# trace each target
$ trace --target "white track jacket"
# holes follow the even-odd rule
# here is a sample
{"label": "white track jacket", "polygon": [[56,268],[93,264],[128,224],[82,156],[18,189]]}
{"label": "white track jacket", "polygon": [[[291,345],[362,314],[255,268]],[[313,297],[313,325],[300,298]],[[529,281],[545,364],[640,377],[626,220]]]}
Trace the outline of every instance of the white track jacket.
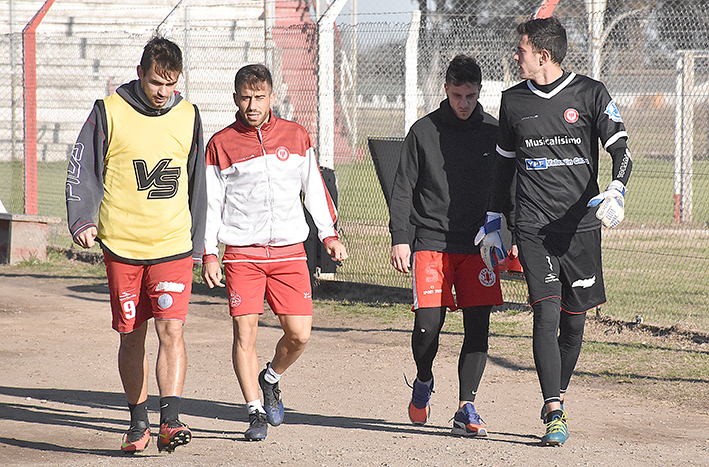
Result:
{"label": "white track jacket", "polygon": [[238,119],[231,125],[216,133],[209,141],[206,151],[208,205],[205,236],[205,255],[218,255],[218,243],[233,246],[285,246],[305,241],[310,233],[303,209],[303,203],[313,218],[320,240],[330,237],[339,238],[334,226],[337,216],[336,209],[323,181],[307,130],[297,123],[275,117],[271,112],[270,119],[259,128],[248,127]]}

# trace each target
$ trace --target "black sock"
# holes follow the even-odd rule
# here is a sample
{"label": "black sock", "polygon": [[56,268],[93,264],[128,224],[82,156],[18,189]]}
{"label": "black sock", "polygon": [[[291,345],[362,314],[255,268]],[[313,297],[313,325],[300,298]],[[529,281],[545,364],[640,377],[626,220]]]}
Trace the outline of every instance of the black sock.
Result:
{"label": "black sock", "polygon": [[143,402],[138,404],[128,404],[131,415],[131,426],[135,426],[137,422],[142,421],[148,423],[147,400]]}
{"label": "black sock", "polygon": [[173,421],[178,420],[180,411],[181,398],[176,396],[169,396],[160,398],[160,414],[161,412],[160,421],[161,425]]}

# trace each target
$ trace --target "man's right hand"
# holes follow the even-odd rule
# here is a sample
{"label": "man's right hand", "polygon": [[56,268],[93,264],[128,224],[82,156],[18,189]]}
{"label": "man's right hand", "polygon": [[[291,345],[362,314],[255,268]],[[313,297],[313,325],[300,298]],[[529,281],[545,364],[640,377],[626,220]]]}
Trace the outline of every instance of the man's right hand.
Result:
{"label": "man's right hand", "polygon": [[215,262],[202,263],[202,277],[205,282],[210,288],[219,287],[226,287],[221,281],[222,277],[222,273],[219,261],[213,261]]}
{"label": "man's right hand", "polygon": [[410,246],[407,244],[398,244],[392,246],[391,251],[390,260],[393,267],[398,271],[404,273],[409,273],[409,268],[411,256]]}
{"label": "man's right hand", "polygon": [[97,235],[97,227],[90,227],[79,234],[75,237],[74,241],[83,248],[87,249],[93,247],[95,244],[95,238]]}

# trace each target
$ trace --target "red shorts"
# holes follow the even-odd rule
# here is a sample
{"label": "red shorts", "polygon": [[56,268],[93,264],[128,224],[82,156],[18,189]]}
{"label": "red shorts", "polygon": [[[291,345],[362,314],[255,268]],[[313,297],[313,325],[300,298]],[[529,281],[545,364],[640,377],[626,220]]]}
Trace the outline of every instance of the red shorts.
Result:
{"label": "red shorts", "polygon": [[[458,254],[430,251],[418,251],[414,253],[413,268],[413,290],[414,300],[413,311],[420,308],[447,307],[453,311],[458,309],[475,306],[498,305],[503,304],[498,267],[493,271],[487,269],[479,254]],[[455,288],[455,297],[452,293]]]}
{"label": "red shorts", "polygon": [[188,309],[192,286],[193,272],[193,262],[192,257],[151,265],[139,265],[124,263],[104,252],[104,261],[106,266],[113,320],[113,329],[121,333],[128,333],[134,331],[151,318],[181,320],[184,324]]}
{"label": "red shorts", "polygon": [[227,246],[222,262],[224,263],[226,284],[229,300],[230,316],[240,316],[252,314],[262,314],[264,310],[263,302],[265,297],[270,307],[276,315],[302,315],[309,316],[313,314],[311,285],[306,253],[302,243],[279,247],[264,247],[260,246],[238,247]]}

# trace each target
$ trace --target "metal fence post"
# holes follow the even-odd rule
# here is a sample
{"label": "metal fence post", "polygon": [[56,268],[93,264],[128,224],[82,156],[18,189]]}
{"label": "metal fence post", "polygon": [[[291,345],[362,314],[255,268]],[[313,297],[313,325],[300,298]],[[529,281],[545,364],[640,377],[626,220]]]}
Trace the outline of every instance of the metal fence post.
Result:
{"label": "metal fence post", "polygon": [[692,102],[694,83],[694,56],[691,50],[678,51],[678,57],[676,67],[676,79],[675,144],[674,177],[674,198],[675,210],[674,217],[676,223],[692,223],[692,182],[694,102]]}
{"label": "metal fence post", "polygon": [[334,121],[335,117],[334,106],[334,22],[348,0],[335,0],[320,19],[317,24],[318,44],[318,110],[317,117],[319,166],[334,170]]}
{"label": "metal fence post", "polygon": [[41,8],[23,30],[23,51],[24,61],[23,65],[24,83],[24,100],[25,166],[24,213],[34,215],[38,214],[37,195],[37,108],[36,51],[36,30],[55,0],[46,0]]}
{"label": "metal fence post", "polygon": [[406,41],[405,72],[405,123],[404,134],[407,134],[410,128],[418,117],[418,65],[418,50],[419,34],[421,18],[421,11],[416,9],[413,13]]}
{"label": "metal fence post", "polygon": [[274,72],[274,52],[273,29],[275,25],[275,0],[264,0],[264,26],[265,48],[265,64],[272,73]]}

